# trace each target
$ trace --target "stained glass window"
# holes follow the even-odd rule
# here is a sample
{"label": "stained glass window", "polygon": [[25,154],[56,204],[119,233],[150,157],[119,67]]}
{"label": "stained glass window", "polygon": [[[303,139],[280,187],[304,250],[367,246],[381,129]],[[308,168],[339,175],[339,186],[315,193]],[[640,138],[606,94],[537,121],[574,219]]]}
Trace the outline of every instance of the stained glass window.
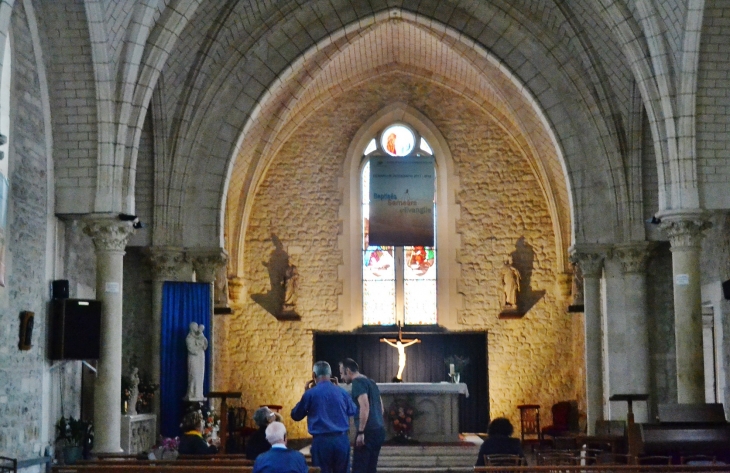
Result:
{"label": "stained glass window", "polygon": [[[395,247],[389,246],[370,246],[368,240],[369,233],[370,197],[370,162],[366,159],[361,176],[362,227],[363,237],[362,243],[363,317],[363,325],[393,325],[399,322],[409,325],[437,324],[437,269],[436,246],[418,246]],[[396,124],[389,127],[382,133],[380,143],[381,152],[396,156],[406,156],[414,151],[415,144],[419,142],[420,153],[432,154],[431,148],[422,137],[418,142],[413,132],[405,126]],[[375,152],[374,141],[371,141],[363,155],[371,155]]]}

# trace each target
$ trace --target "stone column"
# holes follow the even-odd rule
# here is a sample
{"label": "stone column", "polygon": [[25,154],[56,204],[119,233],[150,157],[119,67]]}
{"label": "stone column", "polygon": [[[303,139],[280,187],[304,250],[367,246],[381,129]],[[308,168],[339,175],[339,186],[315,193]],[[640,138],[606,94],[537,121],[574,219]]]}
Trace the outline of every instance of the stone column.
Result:
{"label": "stone column", "polygon": [[584,278],[583,291],[585,326],[585,360],[587,427],[588,435],[595,435],[595,421],[603,419],[603,363],[602,351],[603,345],[601,314],[600,281],[602,274],[603,263],[606,253],[603,251],[580,249],[573,247],[571,251],[571,260],[580,266]]}
{"label": "stone column", "polygon": [[[161,329],[163,286],[165,281],[176,280],[185,261],[184,248],[174,247],[157,246],[148,248],[147,256],[152,268],[153,281],[152,292],[152,346],[151,375],[153,382],[159,384],[161,379]],[[157,415],[157,426],[159,432],[160,412],[160,396],[158,392],[153,401],[153,413]]]}
{"label": "stone column", "polygon": [[130,221],[119,221],[115,214],[113,217],[101,216],[93,216],[86,220],[84,230],[93,240],[96,251],[96,298],[102,302],[100,351],[94,393],[94,416],[95,442],[94,451],[99,452],[121,452],[120,432],[121,428],[121,419],[122,329],[123,256],[127,241],[134,230]]}
{"label": "stone column", "polygon": [[[627,364],[624,368],[626,375],[626,393],[637,394],[649,394],[650,382],[649,322],[647,315],[646,268],[649,257],[651,246],[650,242],[638,242],[616,246],[615,253],[620,263],[623,275],[624,302],[626,330],[624,332],[623,346],[625,347]],[[634,406],[636,422],[648,422],[648,410],[645,402]]]}
{"label": "stone column", "polygon": [[224,249],[218,248],[213,249],[198,249],[189,251],[187,257],[191,262],[195,271],[197,282],[206,283],[210,284],[211,320],[211,327],[209,327],[210,353],[210,365],[207,369],[214,368],[210,370],[210,390],[218,390],[218,386],[216,381],[215,367],[217,359],[216,345],[213,341],[221,338],[216,336],[216,332],[218,328],[213,315],[214,311],[215,299],[214,295],[215,289],[215,280],[221,266],[225,265],[228,259],[227,254]]}
{"label": "stone column", "polygon": [[701,304],[700,259],[702,232],[710,226],[700,213],[691,214],[685,213],[661,214],[661,227],[670,240],[672,256],[677,372],[677,391],[678,403],[705,403],[704,382],[704,372]]}

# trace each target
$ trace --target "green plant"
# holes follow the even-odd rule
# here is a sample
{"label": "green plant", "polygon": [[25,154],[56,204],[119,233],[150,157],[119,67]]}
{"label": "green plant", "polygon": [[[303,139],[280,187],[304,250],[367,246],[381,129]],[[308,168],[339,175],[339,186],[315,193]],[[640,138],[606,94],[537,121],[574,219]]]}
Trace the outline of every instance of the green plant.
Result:
{"label": "green plant", "polygon": [[448,369],[453,363],[455,373],[459,373],[463,372],[464,368],[469,364],[470,360],[468,357],[464,357],[456,355],[450,355],[444,359],[444,363]]}
{"label": "green plant", "polygon": [[93,436],[92,423],[71,417],[61,417],[56,424],[56,427],[58,434],[56,441],[61,442],[66,446],[83,446],[90,441]]}

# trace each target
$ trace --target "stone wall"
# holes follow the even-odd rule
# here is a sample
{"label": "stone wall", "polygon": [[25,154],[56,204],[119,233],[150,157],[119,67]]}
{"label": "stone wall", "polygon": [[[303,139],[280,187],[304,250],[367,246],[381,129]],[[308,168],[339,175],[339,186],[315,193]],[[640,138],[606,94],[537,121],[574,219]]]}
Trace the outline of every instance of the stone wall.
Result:
{"label": "stone wall", "polygon": [[[48,334],[47,304],[49,297],[46,261],[47,197],[47,159],[45,137],[44,118],[36,60],[23,2],[16,2],[11,18],[12,38],[12,77],[10,142],[9,163],[9,201],[5,241],[5,286],[0,288],[0,312],[2,320],[0,327],[0,455],[21,458],[37,457],[43,450],[45,442],[43,437],[48,425],[44,425],[44,379],[46,372],[46,338]],[[21,311],[34,311],[35,319],[31,350],[23,351],[18,350],[19,317]]]}
{"label": "stone wall", "polygon": [[[489,330],[491,416],[508,416],[516,424],[518,417],[517,404],[538,403],[544,407],[544,423],[551,423],[549,407],[555,402],[582,397],[582,358],[575,360],[583,336],[580,323],[567,313],[555,290],[555,253],[552,228],[545,198],[522,150],[511,135],[482,110],[455,92],[406,75],[392,74],[360,85],[317,110],[284,144],[260,184],[246,234],[244,295],[229,323],[227,354],[228,388],[244,392],[243,404],[250,409],[264,403],[283,404],[292,438],[306,435],[305,423],[294,424],[287,415],[301,395],[312,368],[312,331],[338,331],[344,317],[337,298],[344,284],[336,272],[344,257],[337,250],[337,235],[342,231],[337,216],[342,197],[337,184],[343,177],[342,165],[350,142],[363,122],[387,105],[398,100],[409,104],[430,118],[448,142],[462,186],[458,198],[462,210],[456,229],[461,235],[461,278],[457,281],[464,302],[459,313],[459,325],[463,330]],[[280,322],[250,298],[254,294],[264,294],[271,288],[264,264],[274,248],[270,235],[279,238],[301,274],[298,307],[302,322]],[[523,298],[529,310],[521,320],[498,320],[498,271],[506,255],[514,255],[515,266],[522,272]]]}
{"label": "stone wall", "polygon": [[122,373],[127,376],[133,367],[138,367],[140,371],[140,378],[144,381],[149,380],[151,375],[150,368],[152,360],[152,353],[151,349],[152,339],[152,277],[148,263],[141,247],[127,247],[124,257],[123,300],[123,335],[122,358]]}

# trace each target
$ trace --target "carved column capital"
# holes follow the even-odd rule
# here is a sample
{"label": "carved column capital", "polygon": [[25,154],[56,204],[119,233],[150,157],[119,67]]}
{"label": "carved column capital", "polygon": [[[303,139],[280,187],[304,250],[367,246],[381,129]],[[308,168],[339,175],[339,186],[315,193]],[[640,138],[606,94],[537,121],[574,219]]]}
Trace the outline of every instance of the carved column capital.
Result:
{"label": "carved column capital", "polygon": [[185,262],[185,254],[183,248],[178,247],[154,246],[146,249],[146,256],[152,268],[154,278],[158,280],[172,280],[176,278],[181,268]]}
{"label": "carved column capital", "polygon": [[579,265],[584,278],[598,278],[601,276],[604,260],[608,256],[609,252],[608,247],[593,245],[585,245],[579,246],[577,245],[570,248],[570,261],[575,264]]}
{"label": "carved column capital", "polygon": [[711,227],[711,223],[704,218],[701,214],[691,215],[683,215],[664,216],[661,218],[662,222],[659,227],[669,239],[671,244],[671,251],[683,251],[700,248],[703,232]]}
{"label": "carved column capital", "polygon": [[614,253],[620,262],[623,274],[640,273],[645,273],[646,266],[654,246],[649,242],[633,242],[631,243],[617,245]]}
{"label": "carved column capital", "polygon": [[124,252],[126,246],[130,236],[135,232],[131,222],[119,220],[116,216],[112,217],[106,216],[91,216],[83,220],[83,229],[84,233],[91,237],[97,251],[111,251]]}
{"label": "carved column capital", "polygon": [[196,249],[187,251],[187,259],[191,262],[196,273],[196,279],[200,282],[207,282],[211,283],[215,281],[218,270],[228,262],[228,256],[226,251],[220,248],[214,249]]}

